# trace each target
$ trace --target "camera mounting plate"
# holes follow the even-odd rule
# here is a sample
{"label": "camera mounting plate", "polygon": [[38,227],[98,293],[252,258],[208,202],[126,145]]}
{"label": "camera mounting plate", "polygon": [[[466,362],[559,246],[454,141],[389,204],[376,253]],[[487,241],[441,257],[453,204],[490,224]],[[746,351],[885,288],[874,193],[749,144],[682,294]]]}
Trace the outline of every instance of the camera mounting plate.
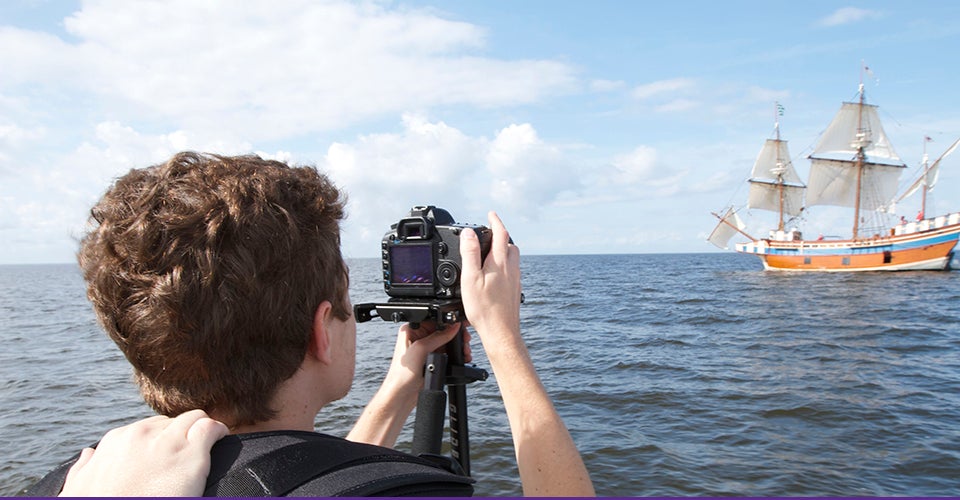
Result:
{"label": "camera mounting plate", "polygon": [[391,299],[385,303],[366,303],[354,305],[354,311],[357,323],[362,323],[378,317],[385,321],[402,322],[410,322],[415,329],[421,323],[432,319],[440,327],[446,324],[455,323],[465,319],[462,301],[458,299],[439,300],[431,299],[418,300],[414,299]]}

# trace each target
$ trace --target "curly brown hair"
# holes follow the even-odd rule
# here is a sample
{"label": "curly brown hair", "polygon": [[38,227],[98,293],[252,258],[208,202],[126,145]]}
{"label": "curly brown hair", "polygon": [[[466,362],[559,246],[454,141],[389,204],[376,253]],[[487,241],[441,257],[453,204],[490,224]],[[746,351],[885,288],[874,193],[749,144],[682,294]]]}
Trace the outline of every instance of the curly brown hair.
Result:
{"label": "curly brown hair", "polygon": [[197,407],[234,417],[233,425],[250,424],[270,419],[276,414],[269,404],[279,384],[293,375],[303,361],[309,342],[315,310],[324,300],[332,302],[334,315],[342,320],[349,320],[348,271],[340,251],[340,221],[344,217],[345,195],[313,167],[293,166],[251,155],[233,157],[183,151],[162,164],[132,171],[118,179],[91,211],[90,230],[81,241],[78,259],[88,287],[88,295],[103,327],[131,363],[143,397],[157,412],[172,416]]}

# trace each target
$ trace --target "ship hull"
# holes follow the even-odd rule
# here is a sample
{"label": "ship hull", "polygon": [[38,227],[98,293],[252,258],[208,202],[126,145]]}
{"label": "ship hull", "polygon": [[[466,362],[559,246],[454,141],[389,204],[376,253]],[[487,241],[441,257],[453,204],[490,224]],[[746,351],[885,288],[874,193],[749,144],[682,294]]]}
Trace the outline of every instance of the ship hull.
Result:
{"label": "ship hull", "polygon": [[766,270],[834,272],[942,270],[949,270],[954,250],[960,236],[960,222],[914,232],[891,231],[892,235],[867,239],[830,241],[812,241],[804,240],[782,241],[764,239],[736,245],[737,252],[759,256]]}

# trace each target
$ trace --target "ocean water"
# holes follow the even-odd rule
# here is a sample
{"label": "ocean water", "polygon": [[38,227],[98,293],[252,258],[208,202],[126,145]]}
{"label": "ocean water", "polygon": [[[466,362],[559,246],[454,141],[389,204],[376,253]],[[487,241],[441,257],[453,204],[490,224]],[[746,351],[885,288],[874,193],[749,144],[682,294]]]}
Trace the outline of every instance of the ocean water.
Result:
{"label": "ocean water", "polygon": [[[956,496],[960,495],[960,273],[783,274],[763,272],[758,260],[734,254],[523,256],[522,329],[539,372],[581,451],[599,495],[609,496]],[[96,325],[76,266],[0,266],[0,438],[7,450],[0,468],[0,494],[14,496],[62,460],[96,440],[109,428],[152,414],[136,394],[125,359]],[[471,458],[479,496],[521,495],[512,446],[494,375],[468,387]],[[388,366],[397,326],[379,320],[358,325],[358,370],[351,395],[320,413],[317,430],[345,435]],[[384,300],[377,260],[351,260],[353,302]],[[475,363],[489,368],[476,340]],[[410,431],[406,431],[397,448],[409,449]]]}

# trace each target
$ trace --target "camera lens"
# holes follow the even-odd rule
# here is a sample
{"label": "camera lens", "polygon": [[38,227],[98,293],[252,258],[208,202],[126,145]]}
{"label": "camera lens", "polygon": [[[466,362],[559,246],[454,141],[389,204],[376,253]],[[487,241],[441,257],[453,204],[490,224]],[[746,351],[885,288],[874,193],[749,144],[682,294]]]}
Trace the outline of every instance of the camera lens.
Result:
{"label": "camera lens", "polygon": [[448,287],[454,285],[458,279],[459,271],[457,267],[453,262],[447,261],[442,261],[437,268],[437,281],[443,286]]}

